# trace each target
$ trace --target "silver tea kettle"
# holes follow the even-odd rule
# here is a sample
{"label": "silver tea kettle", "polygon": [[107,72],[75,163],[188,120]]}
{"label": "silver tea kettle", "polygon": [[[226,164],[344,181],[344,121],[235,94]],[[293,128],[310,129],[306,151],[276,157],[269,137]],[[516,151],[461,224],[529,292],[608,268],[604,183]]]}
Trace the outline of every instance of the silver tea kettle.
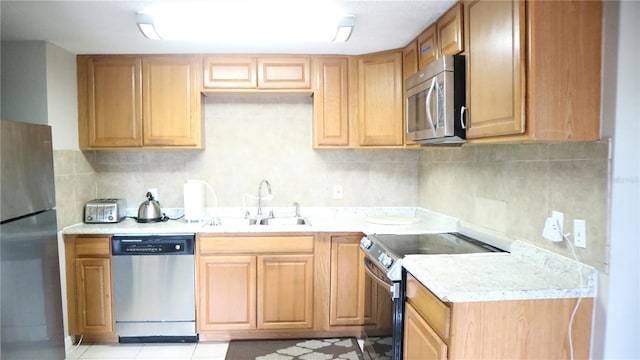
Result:
{"label": "silver tea kettle", "polygon": [[142,203],[139,207],[138,212],[137,222],[142,223],[159,222],[163,221],[163,216],[161,210],[160,205],[158,201],[154,200],[153,196],[151,192],[146,193],[147,200]]}

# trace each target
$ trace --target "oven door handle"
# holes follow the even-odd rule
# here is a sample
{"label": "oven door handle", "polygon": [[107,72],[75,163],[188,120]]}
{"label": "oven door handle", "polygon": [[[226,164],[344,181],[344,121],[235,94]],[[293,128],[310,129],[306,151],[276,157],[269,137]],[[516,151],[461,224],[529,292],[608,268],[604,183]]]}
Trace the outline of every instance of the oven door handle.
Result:
{"label": "oven door handle", "polygon": [[393,298],[394,292],[394,286],[393,282],[387,280],[382,278],[377,275],[371,270],[371,266],[374,266],[371,260],[370,260],[366,258],[364,260],[364,268],[366,273],[381,286],[389,288]]}

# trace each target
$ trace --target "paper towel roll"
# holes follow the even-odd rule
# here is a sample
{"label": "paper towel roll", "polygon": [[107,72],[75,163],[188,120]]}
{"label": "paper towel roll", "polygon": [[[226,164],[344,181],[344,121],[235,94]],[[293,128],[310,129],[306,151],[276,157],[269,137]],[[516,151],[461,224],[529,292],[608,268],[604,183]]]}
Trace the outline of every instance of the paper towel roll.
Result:
{"label": "paper towel roll", "polygon": [[203,220],[204,216],[203,212],[204,210],[204,190],[202,182],[189,182],[189,181],[184,184],[184,204],[185,220],[189,222],[198,222]]}

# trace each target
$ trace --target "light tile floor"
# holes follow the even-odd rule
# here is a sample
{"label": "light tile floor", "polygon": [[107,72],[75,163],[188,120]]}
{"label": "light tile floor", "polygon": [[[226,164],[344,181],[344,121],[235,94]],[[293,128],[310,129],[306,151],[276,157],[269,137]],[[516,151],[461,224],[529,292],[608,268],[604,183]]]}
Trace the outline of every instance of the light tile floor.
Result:
{"label": "light tile floor", "polygon": [[101,360],[116,359],[120,360],[149,359],[194,360],[198,359],[219,360],[224,360],[227,352],[228,342],[205,342],[207,343],[175,344],[121,344],[99,345],[81,345],[76,348],[75,347],[66,355],[66,360]]}
{"label": "light tile floor", "polygon": [[[199,360],[203,359],[212,360],[224,360],[228,347],[228,342],[201,342],[203,343],[177,344],[120,344],[98,345],[86,345],[74,346],[67,355],[65,360],[107,360],[116,359],[120,360],[157,359],[186,360]],[[359,338],[358,343],[361,349],[363,348],[363,342]]]}

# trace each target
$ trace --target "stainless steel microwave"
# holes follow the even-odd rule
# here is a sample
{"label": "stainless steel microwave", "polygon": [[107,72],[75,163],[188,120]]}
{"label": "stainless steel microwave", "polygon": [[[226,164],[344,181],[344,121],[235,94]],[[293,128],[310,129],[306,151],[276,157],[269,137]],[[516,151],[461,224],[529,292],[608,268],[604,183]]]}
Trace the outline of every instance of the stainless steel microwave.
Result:
{"label": "stainless steel microwave", "polygon": [[407,139],[417,143],[425,144],[464,143],[466,138],[464,119],[465,91],[465,71],[464,56],[457,55],[455,56],[443,56],[406,80],[406,127]]}

